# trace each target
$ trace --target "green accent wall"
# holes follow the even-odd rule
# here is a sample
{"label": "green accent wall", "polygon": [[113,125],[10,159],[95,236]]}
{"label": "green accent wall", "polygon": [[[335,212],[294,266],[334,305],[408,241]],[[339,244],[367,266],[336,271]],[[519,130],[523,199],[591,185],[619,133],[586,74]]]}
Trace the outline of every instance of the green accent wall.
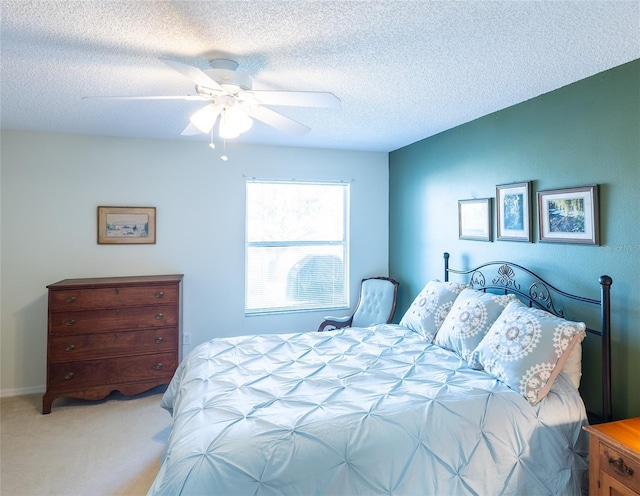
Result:
{"label": "green accent wall", "polygon": [[[468,268],[489,260],[509,260],[531,268],[563,290],[596,298],[600,296],[599,275],[612,276],[612,347],[614,418],[640,416],[640,59],[631,62],[441,133],[390,153],[389,161],[390,191],[390,275],[401,282],[396,322],[428,280],[443,277],[442,252],[451,252],[451,268]],[[495,197],[495,185],[532,180],[533,243],[496,240],[495,203],[493,207],[493,242],[458,240],[457,202],[461,199]],[[539,242],[536,192],[583,185],[599,184],[600,246]],[[585,340],[581,391],[590,409],[599,411],[599,366],[597,337]],[[590,326],[598,326],[597,317],[588,316],[585,320]],[[582,316],[569,314],[570,319],[580,320]]]}

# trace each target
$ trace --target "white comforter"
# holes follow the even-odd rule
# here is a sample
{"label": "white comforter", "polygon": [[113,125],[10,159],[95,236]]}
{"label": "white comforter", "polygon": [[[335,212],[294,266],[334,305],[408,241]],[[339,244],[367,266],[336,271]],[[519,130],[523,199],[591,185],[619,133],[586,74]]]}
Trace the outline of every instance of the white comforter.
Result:
{"label": "white comforter", "polygon": [[295,495],[334,494],[338,495],[411,494],[419,495],[496,494],[579,494],[586,491],[587,440],[580,427],[587,422],[583,403],[573,385],[561,374],[547,398],[534,408],[522,397],[482,371],[470,369],[457,355],[425,342],[420,335],[402,326],[385,325],[367,329],[351,328],[334,332],[247,336],[212,340],[196,348],[181,364],[161,403],[172,413],[174,421],[166,454],[149,495]]}

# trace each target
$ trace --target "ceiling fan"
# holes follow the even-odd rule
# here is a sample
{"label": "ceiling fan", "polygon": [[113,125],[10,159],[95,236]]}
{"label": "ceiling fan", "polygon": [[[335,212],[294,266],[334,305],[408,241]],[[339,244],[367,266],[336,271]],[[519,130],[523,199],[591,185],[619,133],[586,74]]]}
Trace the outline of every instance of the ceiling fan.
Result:
{"label": "ceiling fan", "polygon": [[176,61],[160,58],[162,62],[195,83],[195,94],[178,96],[139,96],[83,97],[84,98],[132,99],[142,100],[163,100],[174,99],[203,101],[208,103],[192,115],[189,123],[181,134],[188,135],[203,133],[210,133],[212,137],[211,146],[213,145],[213,129],[219,118],[218,133],[222,139],[232,139],[251,128],[254,119],[280,130],[295,135],[303,135],[309,132],[310,128],[267,107],[268,105],[331,108],[341,108],[341,101],[334,94],[327,92],[263,90],[253,90],[251,78],[241,71],[237,71],[238,63],[227,59],[214,59],[209,62],[211,69],[204,71],[196,67]]}

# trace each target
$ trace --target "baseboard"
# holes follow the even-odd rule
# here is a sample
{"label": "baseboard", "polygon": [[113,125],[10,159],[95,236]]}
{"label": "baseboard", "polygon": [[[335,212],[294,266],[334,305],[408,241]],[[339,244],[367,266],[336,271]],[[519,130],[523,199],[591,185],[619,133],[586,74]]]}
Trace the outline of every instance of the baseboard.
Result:
{"label": "baseboard", "polygon": [[46,388],[43,384],[42,386],[38,386],[23,388],[12,389],[8,389],[0,390],[0,398],[9,397],[20,396],[34,394],[45,394]]}

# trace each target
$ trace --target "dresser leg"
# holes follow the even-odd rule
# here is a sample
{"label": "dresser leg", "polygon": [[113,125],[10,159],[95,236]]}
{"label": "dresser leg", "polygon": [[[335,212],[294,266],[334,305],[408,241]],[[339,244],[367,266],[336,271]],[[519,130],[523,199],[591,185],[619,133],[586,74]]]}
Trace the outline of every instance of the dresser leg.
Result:
{"label": "dresser leg", "polygon": [[55,398],[54,396],[47,393],[43,397],[42,415],[43,414],[49,414],[51,411],[51,407],[53,402]]}

